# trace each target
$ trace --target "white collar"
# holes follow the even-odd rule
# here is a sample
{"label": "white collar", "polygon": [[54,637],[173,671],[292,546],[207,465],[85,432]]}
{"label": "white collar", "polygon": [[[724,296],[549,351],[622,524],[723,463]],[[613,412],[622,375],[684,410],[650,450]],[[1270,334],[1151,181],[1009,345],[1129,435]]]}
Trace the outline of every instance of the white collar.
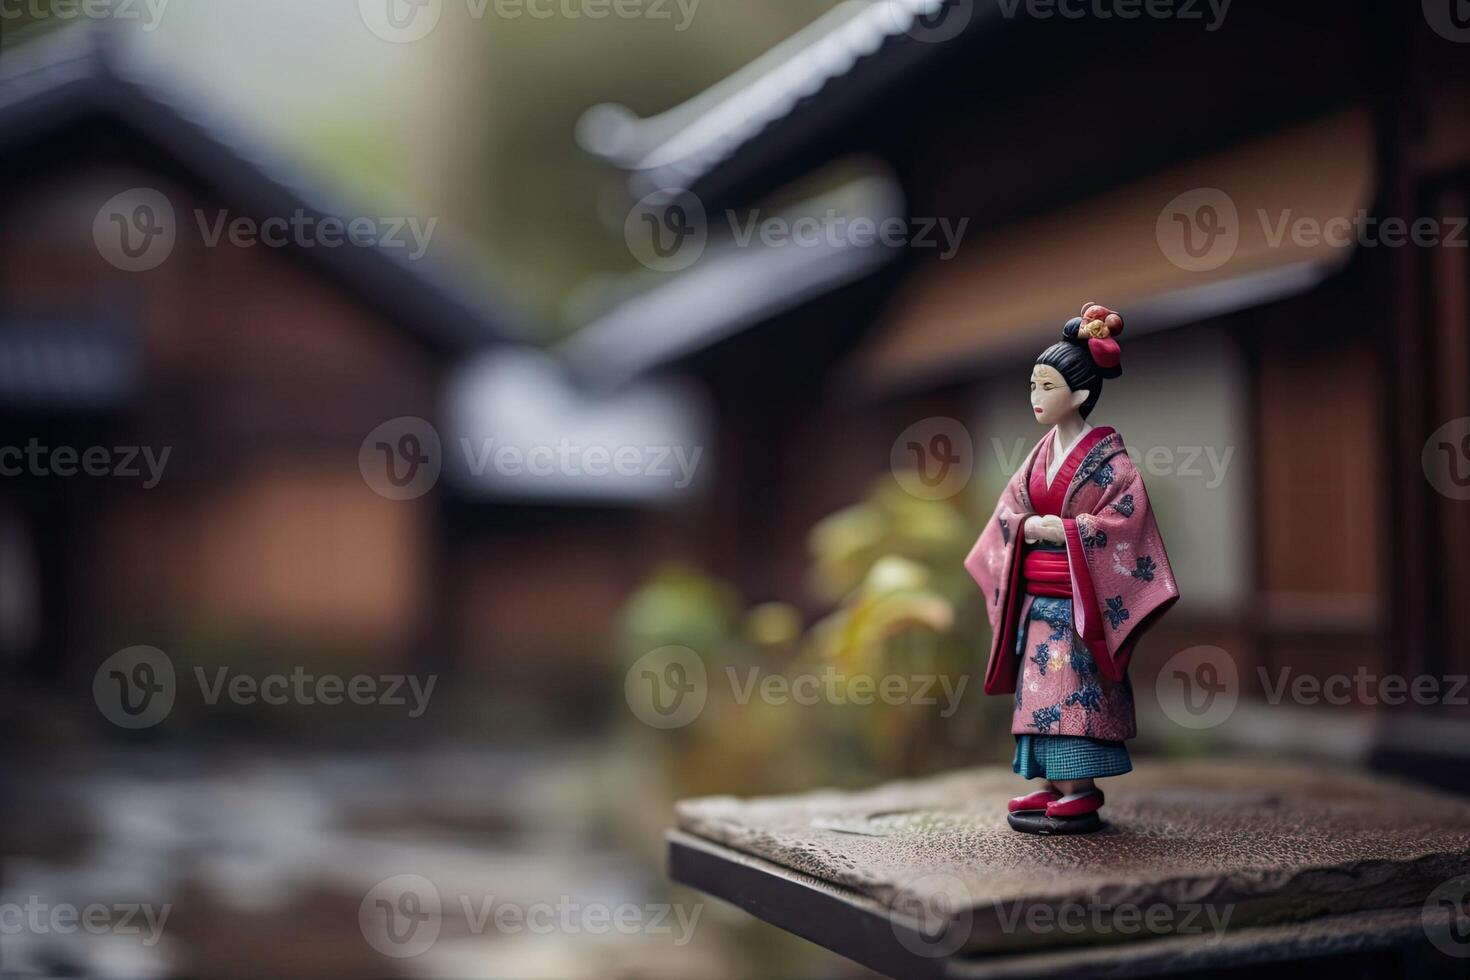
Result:
{"label": "white collar", "polygon": [[1074,442],[1063,450],[1058,448],[1059,435],[1054,425],[1052,433],[1051,455],[1046,468],[1047,483],[1048,489],[1053,484],[1062,464],[1092,429],[1091,425],[1084,421],[1083,427]]}

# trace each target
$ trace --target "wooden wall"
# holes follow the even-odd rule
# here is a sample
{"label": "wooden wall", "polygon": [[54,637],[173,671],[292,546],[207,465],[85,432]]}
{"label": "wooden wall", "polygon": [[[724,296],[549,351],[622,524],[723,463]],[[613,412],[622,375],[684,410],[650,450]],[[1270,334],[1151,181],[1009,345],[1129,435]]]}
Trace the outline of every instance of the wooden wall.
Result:
{"label": "wooden wall", "polygon": [[[420,344],[282,248],[207,246],[196,225],[196,208],[212,220],[225,205],[144,167],[80,165],[8,183],[0,197],[0,316],[103,319],[136,334],[142,350],[143,382],[139,399],[101,428],[110,443],[172,448],[163,479],[153,490],[112,478],[51,481],[25,492],[68,496],[65,509],[48,508],[34,535],[44,549],[64,540],[69,569],[61,581],[74,642],[97,654],[186,628],[214,635],[270,637],[298,647],[321,644],[385,656],[416,641],[431,614],[436,525],[434,495],[409,503],[387,501],[370,490],[357,469],[360,441],[378,424],[400,415],[432,417],[438,366]],[[105,200],[121,190],[142,186],[163,190],[175,207],[179,232],[173,252],[157,269],[123,272],[106,262],[92,239],[93,218]],[[98,435],[61,418],[48,420],[48,439],[92,444]],[[12,417],[7,429],[19,434],[34,422]]]}

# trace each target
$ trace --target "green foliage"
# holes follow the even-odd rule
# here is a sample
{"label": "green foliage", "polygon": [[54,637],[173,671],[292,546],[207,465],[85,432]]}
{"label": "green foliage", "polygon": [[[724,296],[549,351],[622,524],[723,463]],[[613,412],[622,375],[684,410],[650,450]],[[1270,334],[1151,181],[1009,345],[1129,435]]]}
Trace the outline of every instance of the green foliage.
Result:
{"label": "green foliage", "polygon": [[621,617],[622,647],[632,660],[651,649],[676,644],[702,650],[724,649],[738,643],[737,628],[743,602],[734,588],[687,565],[675,563],[663,566],[636,592],[625,608]]}
{"label": "green foliage", "polygon": [[974,529],[963,513],[949,501],[921,500],[905,492],[890,475],[878,479],[863,500],[820,521],[809,534],[809,547],[813,560],[811,587],[816,596],[833,602],[857,589],[884,557],[903,558],[926,571],[925,583],[950,601],[961,601],[969,592],[963,587],[968,581],[961,564],[974,538]]}
{"label": "green foliage", "polygon": [[[978,594],[962,563],[978,529],[952,501],[918,501],[885,475],[861,501],[818,522],[809,535],[811,590],[825,613],[804,627],[797,602],[768,603],[745,610],[733,587],[684,564],[660,570],[631,600],[623,618],[622,645],[628,661],[660,645],[685,645],[702,656],[708,678],[708,705],[694,723],[662,740],[679,748],[673,768],[682,792],[775,792],[824,784],[859,785],[880,778],[913,775],[977,761],[973,749],[991,728],[1001,749],[1009,700],[983,698],[978,687],[989,638]],[[911,694],[928,678],[941,678],[926,690],[930,700],[856,697],[854,692],[878,689],[885,681],[908,684]],[[835,679],[820,695],[799,703],[783,694],[814,678]],[[771,684],[778,697],[763,697],[760,684]]]}

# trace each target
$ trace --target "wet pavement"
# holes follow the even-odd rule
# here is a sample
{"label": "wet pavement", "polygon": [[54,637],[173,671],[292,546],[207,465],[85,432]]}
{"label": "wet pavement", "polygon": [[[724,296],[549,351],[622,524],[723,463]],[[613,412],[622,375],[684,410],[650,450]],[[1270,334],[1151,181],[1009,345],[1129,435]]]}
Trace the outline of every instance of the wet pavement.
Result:
{"label": "wet pavement", "polygon": [[107,749],[37,760],[7,774],[5,861],[0,877],[0,976],[138,977],[587,976],[733,976],[732,945],[743,924],[727,909],[712,910],[696,895],[663,879],[661,833],[671,811],[654,767],[628,765],[610,751],[577,745],[556,751],[515,752],[457,747],[398,753],[310,753],[251,750]]}

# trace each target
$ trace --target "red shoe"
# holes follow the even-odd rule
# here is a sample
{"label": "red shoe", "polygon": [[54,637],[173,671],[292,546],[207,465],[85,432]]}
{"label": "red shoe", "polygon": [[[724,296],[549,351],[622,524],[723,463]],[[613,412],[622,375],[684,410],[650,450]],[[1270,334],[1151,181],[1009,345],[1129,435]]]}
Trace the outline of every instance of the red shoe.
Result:
{"label": "red shoe", "polygon": [[1008,803],[1008,812],[1041,811],[1048,808],[1054,802],[1061,798],[1059,794],[1051,790],[1040,790],[1027,795],[1011,799]]}
{"label": "red shoe", "polygon": [[1092,789],[1083,792],[1058,798],[1046,806],[1046,816],[1056,818],[1072,818],[1094,813],[1101,808],[1105,801],[1102,790]]}

